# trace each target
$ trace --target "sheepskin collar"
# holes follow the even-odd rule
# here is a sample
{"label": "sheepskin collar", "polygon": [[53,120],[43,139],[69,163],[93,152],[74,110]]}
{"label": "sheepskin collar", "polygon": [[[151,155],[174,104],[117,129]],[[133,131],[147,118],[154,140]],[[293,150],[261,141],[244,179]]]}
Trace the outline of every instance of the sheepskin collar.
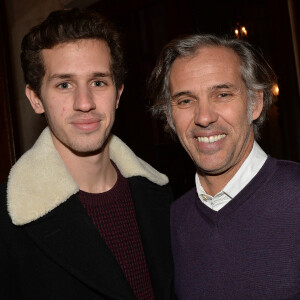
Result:
{"label": "sheepskin collar", "polygon": [[[23,155],[11,169],[8,180],[7,197],[8,211],[14,225],[23,225],[31,222],[43,216],[65,201],[72,195],[80,191],[78,186],[65,166],[63,161],[53,144],[50,131],[47,127],[42,133],[32,148]],[[124,144],[117,136],[111,136],[109,143],[110,158],[118,167],[122,175],[127,178],[134,176],[142,176],[159,185],[164,185],[168,183],[168,178],[157,171],[144,161],[137,157],[126,144]]]}

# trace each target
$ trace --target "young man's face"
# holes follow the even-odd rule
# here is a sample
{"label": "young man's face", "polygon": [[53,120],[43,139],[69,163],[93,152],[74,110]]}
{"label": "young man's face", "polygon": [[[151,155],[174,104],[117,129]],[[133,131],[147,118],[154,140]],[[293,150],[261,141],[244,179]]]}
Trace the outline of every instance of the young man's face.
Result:
{"label": "young man's face", "polygon": [[45,113],[53,138],[54,144],[58,150],[65,147],[77,153],[86,154],[100,150],[109,135],[111,129],[114,122],[115,114],[123,88],[116,91],[112,76],[110,65],[111,58],[109,49],[106,43],[101,40],[88,39],[74,42],[70,42],[58,45],[51,49],[45,49],[41,51],[46,72],[42,81],[41,92],[41,98],[40,100],[28,86],[26,89],[26,93],[36,113]]}
{"label": "young man's face", "polygon": [[209,47],[201,49],[195,56],[175,59],[170,71],[170,86],[172,106],[172,116],[176,131],[182,144],[193,160],[201,173],[218,175],[228,171],[235,173],[251,151],[254,139],[252,120],[258,118],[262,109],[262,93],[256,105],[249,111],[246,87],[241,77],[239,57],[231,50],[221,47]]}

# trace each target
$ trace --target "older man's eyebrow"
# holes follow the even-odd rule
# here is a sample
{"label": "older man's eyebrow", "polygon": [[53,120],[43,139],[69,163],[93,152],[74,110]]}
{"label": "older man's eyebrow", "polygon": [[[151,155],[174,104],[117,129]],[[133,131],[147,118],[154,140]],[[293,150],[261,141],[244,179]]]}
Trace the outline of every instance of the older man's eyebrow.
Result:
{"label": "older man's eyebrow", "polygon": [[223,83],[221,84],[215,85],[208,88],[209,91],[216,91],[222,89],[232,89],[237,90],[238,88],[234,85],[230,83]]}
{"label": "older man's eyebrow", "polygon": [[175,93],[175,94],[171,96],[171,100],[174,101],[179,98],[183,96],[191,97],[192,98],[196,98],[196,97],[192,92],[188,91],[180,91],[182,92]]}
{"label": "older man's eyebrow", "polygon": [[[227,89],[238,90],[238,86],[237,88],[234,84],[228,83],[221,83],[223,84],[219,84],[209,87],[208,90],[210,92],[214,92],[223,89]],[[196,99],[198,98],[195,94],[190,91],[186,90],[188,91],[181,91],[172,95],[171,96],[171,101],[175,101],[179,98],[183,96],[184,96]]]}

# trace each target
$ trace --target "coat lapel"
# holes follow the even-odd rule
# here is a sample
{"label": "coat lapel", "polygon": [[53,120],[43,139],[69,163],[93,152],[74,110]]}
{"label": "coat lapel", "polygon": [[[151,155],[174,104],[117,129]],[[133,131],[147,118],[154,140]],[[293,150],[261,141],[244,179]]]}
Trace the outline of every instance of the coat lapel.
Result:
{"label": "coat lapel", "polygon": [[172,199],[170,199],[170,191],[168,185],[163,188],[156,185],[141,177],[133,177],[128,179],[135,207],[136,215],[142,240],[144,250],[150,273],[152,283],[156,298],[157,299],[171,299],[172,283],[173,279],[172,274],[173,274],[169,222],[169,205]]}
{"label": "coat lapel", "polygon": [[88,286],[99,292],[99,294],[107,298],[114,299],[135,299],[129,284],[115,259],[89,218],[76,195],[74,195],[58,207],[43,217],[35,221],[24,226],[25,230],[41,249],[58,264]]}

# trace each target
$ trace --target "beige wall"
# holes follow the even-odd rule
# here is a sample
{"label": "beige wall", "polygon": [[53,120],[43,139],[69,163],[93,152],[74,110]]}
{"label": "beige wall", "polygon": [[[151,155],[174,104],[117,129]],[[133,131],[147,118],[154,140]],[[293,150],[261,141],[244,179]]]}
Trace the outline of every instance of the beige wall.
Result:
{"label": "beige wall", "polygon": [[14,89],[14,95],[15,99],[12,99],[15,103],[17,117],[18,129],[20,141],[20,151],[22,153],[31,147],[46,124],[43,117],[34,113],[24,93],[25,87],[20,62],[20,47],[23,36],[27,33],[30,28],[45,19],[51,11],[67,7],[72,7],[76,6],[81,7],[85,7],[96,1],[86,0],[81,1],[63,0],[5,0],[6,4],[9,27],[10,44],[14,83],[11,85]]}

